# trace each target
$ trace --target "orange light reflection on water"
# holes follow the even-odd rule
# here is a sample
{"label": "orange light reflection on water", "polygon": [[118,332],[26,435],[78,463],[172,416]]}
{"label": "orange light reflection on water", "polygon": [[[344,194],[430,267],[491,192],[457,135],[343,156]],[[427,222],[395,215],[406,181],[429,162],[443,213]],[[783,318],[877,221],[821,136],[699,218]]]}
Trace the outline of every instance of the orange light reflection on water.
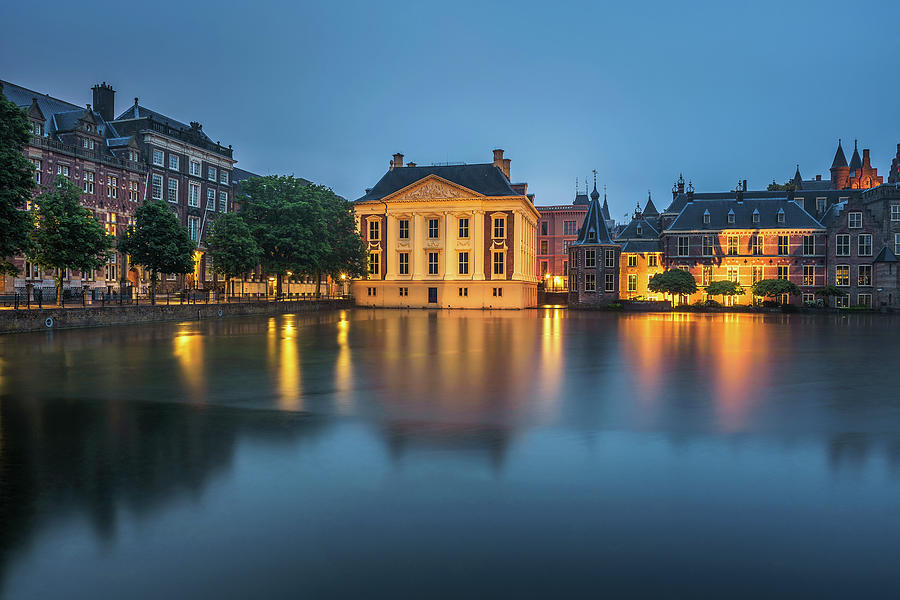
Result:
{"label": "orange light reflection on water", "polygon": [[204,337],[190,326],[186,324],[177,331],[173,340],[174,347],[173,351],[181,372],[181,376],[191,400],[196,403],[205,403],[207,394],[205,372],[204,349]]}

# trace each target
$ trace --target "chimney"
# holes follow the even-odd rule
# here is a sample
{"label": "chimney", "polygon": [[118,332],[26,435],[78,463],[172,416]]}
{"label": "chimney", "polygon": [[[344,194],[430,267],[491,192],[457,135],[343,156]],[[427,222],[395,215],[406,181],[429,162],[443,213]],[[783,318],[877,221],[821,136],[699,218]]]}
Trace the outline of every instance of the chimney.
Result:
{"label": "chimney", "polygon": [[414,162],[408,162],[406,166],[409,167],[416,167],[416,163]]}
{"label": "chimney", "polygon": [[93,97],[93,106],[103,119],[107,121],[112,121],[115,117],[115,109],[114,105],[115,93],[114,89],[104,81],[100,84],[96,85],[92,87]]}
{"label": "chimney", "polygon": [[821,174],[817,174],[815,179],[817,180],[815,181],[820,181],[822,180],[822,176]]}
{"label": "chimney", "polygon": [[493,149],[493,165],[502,171],[503,169],[503,156],[504,150],[500,149]]}
{"label": "chimney", "polygon": [[401,153],[395,153],[393,156],[393,167],[396,168],[403,167],[403,161],[404,155]]}
{"label": "chimney", "polygon": [[862,165],[863,163],[863,168],[871,168],[870,159],[870,150],[868,149],[864,149],[863,152],[863,158]]}
{"label": "chimney", "polygon": [[505,157],[502,161],[502,167],[501,169],[504,174],[509,181],[510,179],[510,166],[511,160]]}

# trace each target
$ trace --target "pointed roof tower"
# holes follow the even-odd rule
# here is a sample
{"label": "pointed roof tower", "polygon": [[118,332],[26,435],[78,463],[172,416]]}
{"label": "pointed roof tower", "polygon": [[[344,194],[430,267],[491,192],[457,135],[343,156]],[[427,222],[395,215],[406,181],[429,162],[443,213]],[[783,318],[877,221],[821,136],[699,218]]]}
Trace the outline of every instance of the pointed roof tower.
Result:
{"label": "pointed roof tower", "polygon": [[591,201],[589,205],[587,214],[574,244],[613,244],[609,231],[602,213],[603,211],[599,202],[599,193],[596,188],[596,181],[591,196]]}
{"label": "pointed roof tower", "polygon": [[799,170],[799,164],[797,164],[795,174],[792,181],[798,189],[801,187],[802,183],[802,177]]}
{"label": "pointed roof tower", "polygon": [[849,165],[851,172],[856,171],[862,167],[862,163],[857,147],[857,142],[855,139],[854,144],[854,151]]}
{"label": "pointed roof tower", "polygon": [[832,165],[832,169],[840,167],[847,167],[847,162],[841,145],[841,141],[839,138],[839,142]]}
{"label": "pointed roof tower", "polygon": [[643,217],[658,217],[659,213],[654,204],[651,195],[648,191],[648,199],[643,211]]}

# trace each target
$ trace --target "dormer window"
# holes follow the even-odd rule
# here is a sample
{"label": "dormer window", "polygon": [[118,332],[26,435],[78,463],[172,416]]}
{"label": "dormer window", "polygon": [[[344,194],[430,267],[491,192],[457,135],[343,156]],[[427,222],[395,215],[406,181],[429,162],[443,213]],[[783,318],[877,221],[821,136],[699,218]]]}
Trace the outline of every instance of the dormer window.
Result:
{"label": "dormer window", "polygon": [[636,232],[638,236],[641,236],[643,231],[642,225],[638,224],[636,227]]}
{"label": "dormer window", "polygon": [[752,219],[753,223],[759,223],[760,221],[760,214],[758,210],[759,209],[754,209],[752,216]]}
{"label": "dormer window", "polygon": [[735,215],[733,210],[729,210],[727,218],[729,224],[734,224],[735,222]]}
{"label": "dormer window", "polygon": [[591,242],[596,242],[597,236],[595,231],[592,230],[588,232],[588,240]]}
{"label": "dormer window", "polygon": [[703,223],[706,224],[710,224],[711,218],[711,216],[708,210],[705,210],[703,214]]}
{"label": "dormer window", "polygon": [[780,207],[777,213],[777,222],[780,223],[784,223],[785,221],[785,214],[783,209],[781,208]]}

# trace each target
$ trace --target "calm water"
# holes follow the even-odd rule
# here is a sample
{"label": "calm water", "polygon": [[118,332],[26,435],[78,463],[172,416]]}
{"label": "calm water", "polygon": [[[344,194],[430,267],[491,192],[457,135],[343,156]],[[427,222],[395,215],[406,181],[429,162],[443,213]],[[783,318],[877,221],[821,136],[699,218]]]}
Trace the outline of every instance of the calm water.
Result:
{"label": "calm water", "polygon": [[501,313],[363,311],[0,336],[0,596],[7,598],[454,597],[884,597],[896,594],[900,575],[900,320],[876,316],[635,315],[571,314],[558,310]]}

